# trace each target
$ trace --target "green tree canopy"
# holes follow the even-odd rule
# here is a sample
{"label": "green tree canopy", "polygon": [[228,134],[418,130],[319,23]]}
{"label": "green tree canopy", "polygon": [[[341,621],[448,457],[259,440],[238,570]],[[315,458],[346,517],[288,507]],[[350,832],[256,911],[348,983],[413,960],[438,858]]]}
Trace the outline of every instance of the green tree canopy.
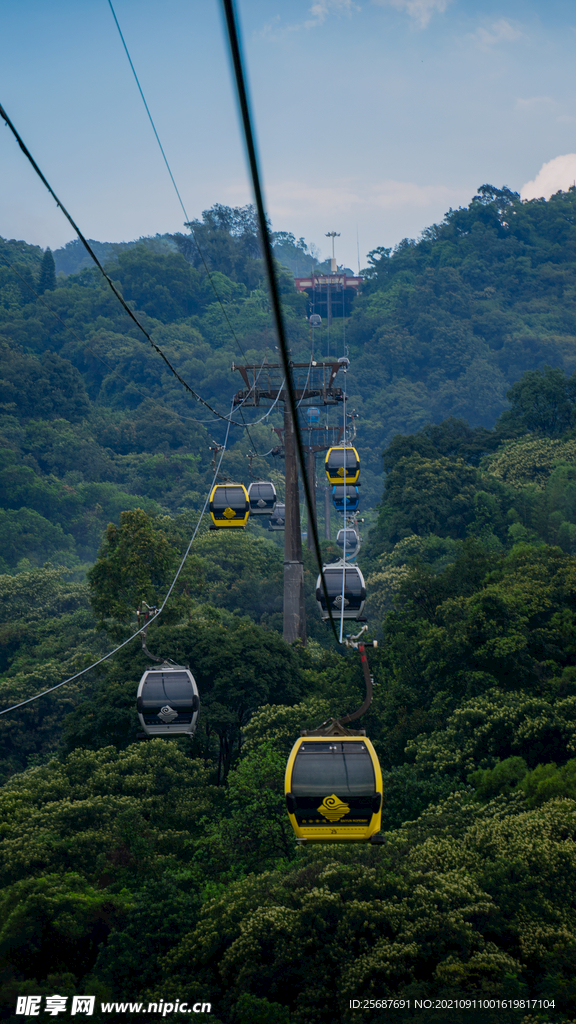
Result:
{"label": "green tree canopy", "polygon": [[56,278],[54,257],[49,246],[45,251],[40,268],[37,290],[40,295],[50,290],[51,291],[56,288]]}

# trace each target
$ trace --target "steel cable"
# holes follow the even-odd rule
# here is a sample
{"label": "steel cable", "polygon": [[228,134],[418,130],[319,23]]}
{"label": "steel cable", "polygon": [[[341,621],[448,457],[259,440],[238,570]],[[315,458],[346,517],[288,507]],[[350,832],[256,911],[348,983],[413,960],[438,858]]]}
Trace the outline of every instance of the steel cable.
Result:
{"label": "steel cable", "polygon": [[287,395],[294,428],[298,461],[302,477],[308,513],[310,517],[315,555],[318,565],[329,618],[336,642],[340,644],[337,628],[332,614],[326,582],[324,575],[317,526],[312,513],[313,506],[307,474],[302,439],[298,423],[297,406],[291,372],[290,361],[272,249],[269,237],[249,102],[234,6],[232,0],[222,0],[231,58],[250,171],[259,221],[270,292],[271,301],[285,377]]}

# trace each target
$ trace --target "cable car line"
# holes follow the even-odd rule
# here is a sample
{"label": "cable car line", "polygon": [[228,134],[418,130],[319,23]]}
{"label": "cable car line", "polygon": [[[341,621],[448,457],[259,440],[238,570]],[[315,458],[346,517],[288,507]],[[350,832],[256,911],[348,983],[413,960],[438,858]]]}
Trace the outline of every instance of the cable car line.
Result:
{"label": "cable car line", "polygon": [[249,102],[243,67],[238,30],[232,0],[222,0],[238,100],[261,235],[270,292],[271,302],[285,377],[287,395],[292,418],[298,459],[312,531],[314,550],[320,573],[322,586],[328,608],[331,626],[336,642],[340,644],[337,628],[330,609],[329,597],[322,567],[322,559],[316,522],[312,512],[313,506],[307,474],[302,440],[298,423],[297,406],[291,373],[290,360],[275,269],[264,204]]}
{"label": "cable car line", "polygon": [[146,329],[132,310],[105,270],[95,253],[75,222],[52,188],[28,149],[3,107],[0,104],[0,115],[12,132],[20,148],[76,233],[79,239],[94,262],[116,297],[133,322],[146,338],[154,350],[159,354],[174,376],[191,395],[219,419],[225,420],[228,418],[217,411],[190,386],[182,377],[159,346],[155,343]]}
{"label": "cable car line", "polygon": [[[366,658],[365,643],[360,638],[368,627],[363,627],[357,636],[345,638],[344,644],[359,651],[367,690],[365,700],[358,710],[344,717],[342,721],[333,720],[327,729],[310,732],[296,741],[289,758],[285,779],[285,798],[291,822],[298,841],[360,841],[383,842],[380,836],[383,788],[381,771],[376,752],[364,732],[347,731],[342,723],[353,721],[367,710],[372,698],[372,682]],[[255,144],[233,0],[222,0],[230,50],[253,187],[262,236],[272,304],[286,381],[286,388],[315,550],[327,612],[336,641],[341,644],[331,610],[318,537],[297,414],[297,408],[271,246],[266,229],[266,219]],[[337,795],[343,784],[345,800]],[[323,797],[319,808],[316,802]]]}
{"label": "cable car line", "polygon": [[[229,422],[224,443],[220,453],[220,457],[212,483],[209,489],[197,523],[184,555],[161,604],[154,614],[148,621],[147,625],[156,620],[161,614],[168,601],[187,559],[189,552],[196,537],[212,493],[227,444],[230,426]],[[140,624],[138,630],[111,651],[93,663],[59,683],[33,696],[10,707],[0,710],[0,716],[16,710],[44,696],[82,676],[111,658],[119,651],[125,647],[142,632]]]}
{"label": "cable car line", "polygon": [[[323,818],[318,826],[307,821],[296,824],[296,815],[300,812],[299,801],[306,798],[306,779],[301,784],[305,796],[298,790],[299,754],[310,755],[302,738],[296,744],[291,756],[293,772],[286,776],[287,796],[294,802],[289,808],[294,827],[317,832],[301,838],[325,842],[327,838],[365,840],[372,839],[381,826],[382,781],[377,758],[372,746],[362,733],[346,731],[343,726],[364,714],[372,700],[372,683],[365,652],[365,644],[360,638],[367,627],[363,627],[358,635],[343,639],[342,630],[343,608],[339,638],[330,604],[329,594],[323,568],[317,526],[312,512],[313,506],[298,418],[299,404],[296,399],[272,249],[265,212],[234,9],[232,0],[223,0],[230,47],[264,251],[264,256],[284,373],[285,395],[291,416],[313,541],[327,613],[337,643],[359,651],[366,684],[366,697],[360,708],[332,722],[323,733],[317,730],[311,735],[319,737],[319,743],[312,741],[308,746],[323,748],[321,757],[329,756],[343,780],[350,805],[334,794],[325,797],[316,812]],[[168,601],[182,570],[215,487],[215,482],[228,440],[232,419],[221,415],[184,381],[126,303],[70,216],[58,199],[0,105],[0,114],[6,121],[27,158],[73,227],[82,243],[128,314],[185,388],[217,417],[227,421],[226,436],[212,486],[182,560],[160,607],[150,619],[150,624],[159,617]],[[111,657],[142,632],[139,628],[134,634],[102,658],[52,687],[0,712],[1,715],[22,707],[83,675]],[[340,826],[336,823],[352,810],[358,816]],[[305,807],[305,812],[312,818],[312,811]],[[313,791],[311,798],[313,804],[317,798]],[[346,566],[342,575],[345,582]],[[344,424],[346,418],[344,401]]]}

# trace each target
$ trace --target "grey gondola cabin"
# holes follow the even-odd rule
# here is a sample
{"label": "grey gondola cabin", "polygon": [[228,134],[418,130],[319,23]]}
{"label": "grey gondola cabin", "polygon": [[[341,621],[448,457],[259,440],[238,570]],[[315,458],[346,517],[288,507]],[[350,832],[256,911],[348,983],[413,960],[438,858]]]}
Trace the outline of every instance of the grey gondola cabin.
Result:
{"label": "grey gondola cabin", "polygon": [[336,543],[341,550],[346,560],[354,559],[357,555],[360,548],[360,539],[356,530],[350,527],[338,530]]}
{"label": "grey gondola cabin", "polygon": [[[328,594],[330,610],[334,618],[359,619],[363,613],[366,597],[366,590],[364,578],[361,571],[358,567],[340,562],[324,566],[323,573]],[[329,618],[329,612],[320,574],[317,579],[316,592],[316,597],[323,620]]]}
{"label": "grey gondola cabin", "polygon": [[276,505],[276,491],[273,483],[268,481],[258,481],[250,484],[248,491],[248,495],[250,506],[250,515],[269,515],[273,512]]}
{"label": "grey gondola cabin", "polygon": [[248,521],[250,510],[250,504],[246,488],[241,484],[227,484],[218,484],[213,488],[210,498],[209,510],[212,520],[211,529],[230,528],[244,528]]}
{"label": "grey gondola cabin", "polygon": [[278,530],[285,530],[285,505],[281,503],[277,503],[273,512],[270,518],[268,528],[273,531]]}
{"label": "grey gondola cabin", "polygon": [[194,735],[200,708],[198,689],[193,675],[187,668],[170,664],[161,664],[145,671],[140,681],[137,694],[137,710],[141,726],[145,733],[151,737],[157,736]]}
{"label": "grey gondola cabin", "polygon": [[289,758],[285,776],[285,798],[291,823],[298,841],[315,842],[370,841],[380,830],[383,786],[380,765],[374,748],[366,735],[326,736],[309,734],[296,741]]}

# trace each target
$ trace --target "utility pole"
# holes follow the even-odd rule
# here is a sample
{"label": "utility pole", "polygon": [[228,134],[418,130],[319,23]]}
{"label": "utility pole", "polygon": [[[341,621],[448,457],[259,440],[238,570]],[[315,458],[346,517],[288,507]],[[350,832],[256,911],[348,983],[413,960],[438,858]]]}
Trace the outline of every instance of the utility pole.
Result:
{"label": "utility pole", "polygon": [[[284,602],[283,638],[290,643],[300,640],[306,642],[302,549],[298,481],[294,428],[290,412],[282,367],[270,364],[237,366],[233,364],[232,369],[240,372],[246,388],[237,392],[233,400],[234,406],[259,407],[261,403],[284,402],[285,496]],[[314,362],[309,363],[293,363],[291,367],[295,396],[299,406],[305,399],[313,399],[324,405],[335,405],[345,400],[343,390],[334,384],[336,375],[342,367],[337,361]],[[325,450],[326,445],[308,445],[309,450]],[[313,462],[307,464],[307,472],[314,472]],[[329,439],[327,433],[322,441]]]}

